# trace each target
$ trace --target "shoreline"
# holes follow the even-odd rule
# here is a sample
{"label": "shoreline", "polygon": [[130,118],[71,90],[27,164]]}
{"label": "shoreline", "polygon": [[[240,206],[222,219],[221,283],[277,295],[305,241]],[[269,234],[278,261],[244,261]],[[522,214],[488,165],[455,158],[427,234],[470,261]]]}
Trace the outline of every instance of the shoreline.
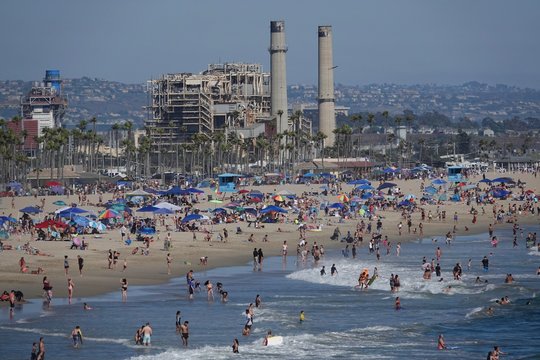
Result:
{"label": "shoreline", "polygon": [[[131,255],[132,249],[139,244],[127,246],[122,243],[118,229],[110,230],[97,239],[87,235],[86,238],[90,246],[89,250],[69,250],[70,242],[58,241],[30,241],[31,245],[52,256],[27,255],[18,250],[6,250],[0,253],[0,291],[21,290],[27,299],[39,299],[42,295],[41,283],[43,276],[47,276],[54,288],[54,298],[67,298],[67,278],[64,274],[63,256],[68,255],[70,263],[70,275],[75,283],[74,299],[117,292],[120,300],[120,280],[125,277],[131,286],[157,285],[178,277],[183,277],[191,268],[195,272],[249,263],[252,259],[252,251],[254,247],[263,249],[265,256],[280,256],[283,241],[288,240],[288,257],[295,256],[298,237],[297,226],[292,223],[266,224],[263,229],[248,228],[245,222],[227,224],[217,224],[212,227],[214,234],[226,227],[229,231],[229,241],[225,243],[214,240],[210,242],[203,241],[203,233],[197,233],[198,240],[193,241],[191,232],[171,232],[173,247],[170,252],[172,257],[172,274],[167,276],[166,259],[167,252],[161,250],[162,240],[156,240],[152,245],[150,255]],[[444,237],[454,226],[451,213],[459,212],[456,236],[487,233],[489,223],[495,223],[487,205],[485,215],[479,215],[476,225],[471,223],[470,207],[463,202],[446,202],[439,207],[447,212],[446,220],[425,222],[423,238]],[[316,222],[324,225],[321,232],[306,232],[307,242],[311,245],[314,241],[328,249],[340,249],[345,247],[346,243],[329,239],[335,227],[339,226],[343,237],[349,229],[353,234],[357,224],[362,218],[346,220],[339,224],[334,217],[325,217],[322,211]],[[382,234],[387,236],[393,245],[392,254],[397,242],[406,243],[420,238],[418,234],[408,234],[406,224],[402,236],[398,235],[397,224],[402,220],[400,210],[377,211],[383,218]],[[41,275],[23,274],[19,272],[18,259],[24,255],[30,270],[42,266],[47,273]],[[256,188],[264,192],[287,189],[297,193],[310,189],[303,185],[285,185],[281,186],[261,186]],[[107,249],[115,249],[121,252],[116,271],[107,269]],[[418,193],[419,181],[397,180],[404,193]],[[519,226],[538,225],[540,218],[536,215],[518,215]],[[32,197],[18,197],[15,210],[39,201]],[[46,212],[55,210],[51,203],[60,199],[70,201],[64,196],[48,196],[46,200]],[[18,238],[15,234],[6,242],[15,246],[23,244],[30,239],[28,235]],[[84,257],[83,277],[78,276],[77,255]],[[525,177],[535,185],[539,182],[530,174],[521,174],[520,178]],[[7,199],[3,199],[0,211],[8,215]],[[199,259],[203,256],[209,256],[208,266],[199,265]],[[420,212],[414,212],[413,219],[413,229],[420,220]],[[214,208],[213,204],[201,202],[196,208]],[[496,204],[505,206],[517,202],[497,200]],[[495,233],[497,228],[509,228],[511,224],[495,224]],[[164,239],[167,232],[160,225],[159,235]],[[242,227],[243,235],[233,234],[237,226]],[[426,210],[436,211],[437,205],[425,205]],[[128,259],[126,272],[121,271],[124,259]],[[367,246],[369,239],[367,235],[359,248]],[[253,244],[247,238],[252,232],[256,240]],[[104,194],[104,201],[112,198],[112,194]],[[260,241],[266,233],[270,242]],[[89,195],[90,202],[97,199],[97,195]],[[332,202],[335,196],[328,196]],[[469,227],[469,231],[464,231],[465,226]],[[352,187],[346,186],[347,192]],[[283,231],[277,232],[279,226]],[[93,206],[82,206],[89,209]]]}

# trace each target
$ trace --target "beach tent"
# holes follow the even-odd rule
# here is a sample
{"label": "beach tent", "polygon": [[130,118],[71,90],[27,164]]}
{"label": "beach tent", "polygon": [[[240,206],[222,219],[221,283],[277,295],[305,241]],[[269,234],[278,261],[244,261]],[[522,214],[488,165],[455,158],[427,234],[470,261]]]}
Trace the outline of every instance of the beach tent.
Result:
{"label": "beach tent", "polygon": [[144,206],[136,210],[136,212],[153,212],[160,208],[154,207],[156,206],[146,205],[148,206]]}
{"label": "beach tent", "polygon": [[377,187],[377,190],[381,190],[394,187],[398,185],[394,184],[396,183],[386,182]]}
{"label": "beach tent", "polygon": [[356,179],[358,180],[354,180],[347,183],[349,185],[365,185],[363,184],[371,185],[371,184],[368,180],[364,179]]}
{"label": "beach tent", "polygon": [[369,184],[365,183],[365,184],[360,185],[355,188],[355,190],[371,190],[375,188]]}
{"label": "beach tent", "polygon": [[183,208],[179,206],[172,204],[168,202],[162,202],[155,205],[154,206],[154,207],[159,208],[164,208],[168,209],[172,211],[181,211]]}
{"label": "beach tent", "polygon": [[174,214],[174,211],[171,210],[166,208],[158,208],[152,213],[157,214]]}
{"label": "beach tent", "polygon": [[181,195],[188,195],[189,193],[189,191],[182,189],[178,186],[174,186],[168,190],[163,194],[168,195],[172,195],[176,196]]}
{"label": "beach tent", "polygon": [[90,222],[90,220],[84,217],[76,215],[72,219],[73,222],[78,225],[84,227],[89,226]]}
{"label": "beach tent", "polygon": [[270,205],[260,210],[261,215],[262,214],[272,212],[287,213],[288,211],[280,207],[272,205]]}
{"label": "beach tent", "polygon": [[188,223],[186,222],[201,220],[204,218],[203,215],[197,214],[190,214],[183,218],[181,222],[184,223]]}
{"label": "beach tent", "polygon": [[432,181],[432,184],[437,185],[443,185],[447,183],[447,181],[443,179],[436,179]]}
{"label": "beach tent", "polygon": [[19,210],[20,212],[30,214],[34,214],[41,213],[42,211],[42,210],[36,207],[33,207],[29,206]]}
{"label": "beach tent", "polygon": [[385,174],[391,173],[395,173],[400,172],[400,169],[390,168],[392,167],[388,167],[384,169],[383,172]]}
{"label": "beach tent", "polygon": [[156,233],[156,230],[154,228],[150,227],[144,227],[139,229],[139,233],[146,235],[152,235]]}

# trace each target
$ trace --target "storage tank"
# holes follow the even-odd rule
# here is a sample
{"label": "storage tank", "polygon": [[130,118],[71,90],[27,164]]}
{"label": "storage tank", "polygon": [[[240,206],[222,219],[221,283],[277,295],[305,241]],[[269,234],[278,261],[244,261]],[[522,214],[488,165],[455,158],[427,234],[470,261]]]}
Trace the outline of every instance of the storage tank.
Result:
{"label": "storage tank", "polygon": [[44,82],[46,83],[50,83],[52,88],[54,88],[57,94],[61,94],[61,86],[60,71],[58,70],[46,70],[46,72]]}

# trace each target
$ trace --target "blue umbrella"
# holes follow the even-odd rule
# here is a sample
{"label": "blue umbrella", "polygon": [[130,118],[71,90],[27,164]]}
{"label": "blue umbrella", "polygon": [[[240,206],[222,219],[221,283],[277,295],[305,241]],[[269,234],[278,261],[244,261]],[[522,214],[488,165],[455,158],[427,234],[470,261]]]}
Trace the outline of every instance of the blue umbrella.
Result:
{"label": "blue umbrella", "polygon": [[149,227],[144,227],[139,230],[139,233],[149,235],[155,234],[156,232],[157,231],[153,228]]}
{"label": "blue umbrella", "polygon": [[492,182],[507,183],[514,182],[511,178],[507,177],[501,177],[499,178],[493,179]]}
{"label": "blue umbrella", "polygon": [[226,212],[226,209],[222,208],[216,208],[212,210],[210,211],[212,212]]}
{"label": "blue umbrella", "polygon": [[424,189],[424,192],[431,194],[435,194],[437,191],[437,189],[436,188],[432,186],[429,186]]}
{"label": "blue umbrella", "polygon": [[394,184],[396,183],[386,182],[382,184],[378,187],[377,186],[377,190],[381,190],[394,187],[398,185]]}
{"label": "blue umbrella", "polygon": [[174,211],[171,210],[166,208],[159,208],[152,213],[157,214],[174,214]]}
{"label": "blue umbrella", "polygon": [[29,206],[19,210],[20,212],[30,214],[34,214],[41,213],[42,211],[42,210],[36,207],[33,207]]}
{"label": "blue umbrella", "polygon": [[280,207],[272,205],[270,205],[261,210],[260,213],[264,214],[265,213],[272,212],[287,213],[287,210],[284,209]]}
{"label": "blue umbrella", "polygon": [[356,179],[358,180],[354,180],[347,183],[350,185],[361,185],[366,184],[370,185],[371,184],[368,180],[364,179]]}
{"label": "blue umbrella", "polygon": [[344,208],[344,205],[341,203],[334,203],[330,205],[329,208],[333,208],[342,209]]}
{"label": "blue umbrella", "polygon": [[447,183],[448,182],[443,179],[437,179],[433,181],[432,180],[432,184],[438,185],[442,185]]}
{"label": "blue umbrella", "polygon": [[53,202],[54,205],[61,206],[66,206],[66,203],[64,201],[60,200]]}
{"label": "blue umbrella", "polygon": [[317,176],[313,173],[309,172],[305,174],[304,173],[303,177],[310,178]]}
{"label": "blue umbrella", "polygon": [[88,212],[88,211],[81,208],[75,207],[71,207],[73,208],[67,209],[59,213],[60,216],[65,217],[70,217],[74,215]]}
{"label": "blue umbrella", "polygon": [[195,188],[192,187],[185,190],[189,192],[190,193],[195,193],[200,194],[204,193],[204,191],[196,188]]}
{"label": "blue umbrella", "polygon": [[84,217],[76,215],[77,216],[74,216],[72,220],[78,225],[81,226],[88,226],[90,222],[90,220]]}
{"label": "blue umbrella", "polygon": [[373,195],[372,193],[366,193],[362,195],[362,199],[368,199],[374,196]]}
{"label": "blue umbrella", "polygon": [[374,189],[371,185],[367,184],[363,184],[361,185],[356,187],[355,189],[360,190],[370,190]]}
{"label": "blue umbrella", "polygon": [[483,183],[492,183],[493,181],[487,178],[481,180],[478,182]]}
{"label": "blue umbrella", "polygon": [[16,223],[18,222],[17,219],[13,218],[14,217],[4,216],[0,216],[0,222],[11,222]]}
{"label": "blue umbrella", "polygon": [[159,208],[149,205],[145,206],[144,206],[136,210],[136,212],[153,212],[159,209]]}
{"label": "blue umbrella", "polygon": [[203,218],[203,216],[199,214],[192,214],[188,215],[182,219],[182,223],[185,223],[191,221],[199,220]]}

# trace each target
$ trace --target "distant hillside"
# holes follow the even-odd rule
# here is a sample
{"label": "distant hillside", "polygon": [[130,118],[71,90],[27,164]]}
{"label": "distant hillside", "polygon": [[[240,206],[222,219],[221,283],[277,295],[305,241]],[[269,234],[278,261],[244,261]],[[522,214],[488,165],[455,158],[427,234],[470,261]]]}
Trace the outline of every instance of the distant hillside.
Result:
{"label": "distant hillside", "polygon": [[[391,113],[402,113],[407,109],[417,114],[436,113],[442,114],[455,121],[465,118],[474,121],[480,121],[487,117],[496,121],[518,118],[540,118],[540,91],[504,85],[488,85],[475,82],[471,82],[461,85],[412,85],[374,84],[359,86],[336,84],[336,105],[351,107],[350,113],[361,112],[380,112],[386,110]],[[143,125],[146,114],[143,108],[148,103],[144,84],[128,84],[84,77],[79,79],[64,79],[64,93],[69,97],[69,109],[66,115],[66,122],[72,125],[95,116],[100,124],[109,124],[130,120],[137,126]],[[9,118],[19,113],[19,97],[30,89],[32,83],[21,81],[0,81],[0,117]],[[302,103],[315,105],[317,101],[317,87],[313,85],[290,85],[289,90],[289,104]]]}

